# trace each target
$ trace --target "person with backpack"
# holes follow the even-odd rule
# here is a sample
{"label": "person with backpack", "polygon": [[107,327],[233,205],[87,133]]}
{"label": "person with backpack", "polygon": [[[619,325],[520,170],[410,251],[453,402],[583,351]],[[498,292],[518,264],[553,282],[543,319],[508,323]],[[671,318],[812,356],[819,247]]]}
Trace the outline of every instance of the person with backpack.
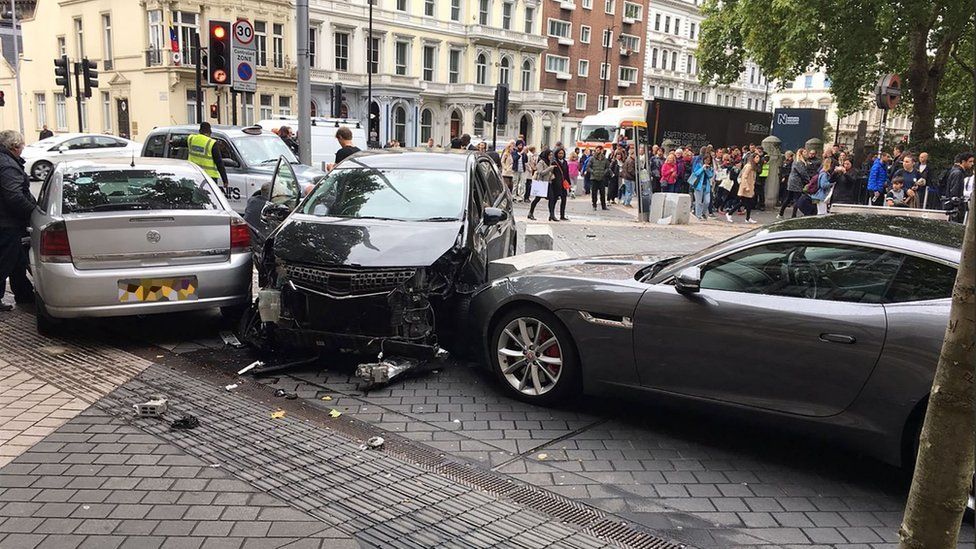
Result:
{"label": "person with backpack", "polygon": [[802,195],[805,183],[807,183],[810,177],[808,172],[807,157],[805,149],[801,148],[796,151],[787,182],[787,196],[783,201],[777,219],[782,219],[786,209],[789,205],[793,206],[791,218],[795,218],[799,208],[797,202]]}
{"label": "person with backpack", "polygon": [[702,160],[702,164],[691,175],[689,179],[689,185],[693,190],[695,199],[694,206],[695,215],[702,221],[707,221],[707,216],[711,200],[712,184],[714,177],[714,173],[711,157],[707,156]]}
{"label": "person with backpack", "polygon": [[797,206],[805,216],[815,215],[819,214],[822,215],[827,213],[827,200],[828,193],[833,184],[832,177],[833,160],[830,156],[823,159],[821,167],[819,171],[811,177],[803,189],[803,193],[797,201]]}

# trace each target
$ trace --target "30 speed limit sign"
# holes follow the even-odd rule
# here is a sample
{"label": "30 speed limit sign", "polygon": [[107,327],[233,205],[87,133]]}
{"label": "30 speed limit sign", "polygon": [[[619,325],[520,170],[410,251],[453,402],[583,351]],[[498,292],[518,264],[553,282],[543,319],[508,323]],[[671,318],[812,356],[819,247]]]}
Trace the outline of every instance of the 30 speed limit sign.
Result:
{"label": "30 speed limit sign", "polygon": [[246,47],[252,43],[254,39],[254,30],[252,24],[247,20],[238,20],[233,25],[232,32],[236,45],[242,46]]}

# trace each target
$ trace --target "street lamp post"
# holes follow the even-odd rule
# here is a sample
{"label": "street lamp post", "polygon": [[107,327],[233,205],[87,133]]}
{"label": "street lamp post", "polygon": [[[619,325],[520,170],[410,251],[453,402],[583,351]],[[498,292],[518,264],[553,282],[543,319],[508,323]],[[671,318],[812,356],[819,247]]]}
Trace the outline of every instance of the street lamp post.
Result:
{"label": "street lamp post", "polygon": [[367,0],[368,4],[368,19],[367,56],[367,99],[366,112],[367,126],[366,131],[368,145],[372,140],[373,117],[372,110],[372,81],[373,69],[372,65],[375,54],[373,50],[373,12],[374,0]]}
{"label": "street lamp post", "polygon": [[21,88],[20,55],[17,28],[17,18],[15,0],[11,0],[11,15],[13,39],[13,47],[15,70],[15,81],[17,100],[20,133],[23,135],[25,129],[22,100]]}
{"label": "street lamp post", "polygon": [[298,128],[299,156],[300,160],[310,165],[312,164],[311,151],[311,98],[309,38],[310,34],[309,17],[309,0],[297,0],[296,4],[297,14],[296,20],[298,25],[298,46],[297,50],[298,64]]}
{"label": "street lamp post", "polygon": [[604,62],[605,72],[603,68],[601,68],[601,72],[603,72],[602,92],[603,102],[603,108],[606,109],[609,103],[607,95],[607,85],[609,78],[610,69],[609,68],[609,55],[610,51],[612,34],[616,26],[611,24],[610,28],[605,31],[604,40],[605,58]]}

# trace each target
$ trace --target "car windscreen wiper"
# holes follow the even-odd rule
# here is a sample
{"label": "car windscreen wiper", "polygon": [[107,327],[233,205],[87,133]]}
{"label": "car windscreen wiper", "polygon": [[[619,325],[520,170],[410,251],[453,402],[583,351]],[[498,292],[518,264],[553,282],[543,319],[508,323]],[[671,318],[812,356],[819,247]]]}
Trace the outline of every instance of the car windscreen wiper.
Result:
{"label": "car windscreen wiper", "polygon": [[424,222],[445,222],[458,221],[458,217],[442,216],[437,216],[418,220]]}

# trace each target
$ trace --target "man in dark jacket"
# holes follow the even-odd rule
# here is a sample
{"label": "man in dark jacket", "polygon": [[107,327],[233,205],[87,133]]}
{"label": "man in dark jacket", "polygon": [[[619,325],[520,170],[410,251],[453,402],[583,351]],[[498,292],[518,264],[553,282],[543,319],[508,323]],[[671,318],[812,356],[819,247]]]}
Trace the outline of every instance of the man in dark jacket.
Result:
{"label": "man in dark jacket", "polygon": [[39,134],[39,140],[43,140],[54,136],[53,132],[48,128],[46,124],[44,125],[43,125],[42,129]]}
{"label": "man in dark jacket", "polygon": [[[30,216],[37,204],[30,192],[30,179],[24,168],[25,162],[21,155],[25,145],[23,136],[18,132],[12,130],[0,131],[0,298],[4,296],[6,283],[8,277],[17,303],[29,303],[33,301],[33,288],[26,275],[27,257],[22,241],[29,223]],[[9,311],[12,307],[6,304],[0,303],[0,311]]]}
{"label": "man in dark jacket", "polygon": [[955,162],[946,179],[946,191],[945,198],[946,209],[957,212],[952,220],[961,223],[965,216],[964,194],[965,186],[965,181],[969,174],[973,171],[974,165],[974,153],[970,152],[964,152],[956,156]]}
{"label": "man in dark jacket", "polygon": [[606,200],[606,185],[609,174],[609,162],[605,155],[604,147],[598,147],[594,157],[588,162],[587,171],[589,173],[591,184],[591,197],[593,209],[597,210],[597,200],[598,194],[602,209],[607,211]]}

